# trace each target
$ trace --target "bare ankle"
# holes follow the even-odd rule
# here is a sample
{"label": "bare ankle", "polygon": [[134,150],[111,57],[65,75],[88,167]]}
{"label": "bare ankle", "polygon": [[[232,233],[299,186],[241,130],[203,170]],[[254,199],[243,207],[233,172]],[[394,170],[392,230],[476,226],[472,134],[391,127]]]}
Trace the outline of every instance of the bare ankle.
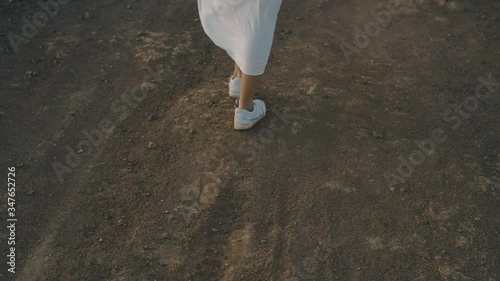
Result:
{"label": "bare ankle", "polygon": [[250,111],[253,111],[253,101],[247,102],[249,101],[245,101],[245,102],[240,99],[239,101],[238,99],[238,108],[243,109]]}

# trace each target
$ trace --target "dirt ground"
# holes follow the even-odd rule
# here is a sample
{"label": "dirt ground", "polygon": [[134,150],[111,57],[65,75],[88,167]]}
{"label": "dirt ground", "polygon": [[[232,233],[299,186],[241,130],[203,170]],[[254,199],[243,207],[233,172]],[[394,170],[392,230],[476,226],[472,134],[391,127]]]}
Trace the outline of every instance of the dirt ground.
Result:
{"label": "dirt ground", "polygon": [[[239,132],[232,130],[233,102],[227,95],[227,79],[232,71],[232,61],[205,36],[198,19],[196,0],[59,1],[45,21],[39,1],[1,1],[0,6],[0,160],[2,182],[7,183],[7,167],[16,166],[16,274],[8,272],[8,224],[2,227],[1,252],[4,257],[0,280],[286,280],[465,280],[500,281],[500,151],[500,17],[498,1],[409,0],[379,1],[287,0],[282,5],[270,62],[258,97],[267,101],[268,116],[251,131]],[[7,219],[7,184],[0,190],[2,218]]]}

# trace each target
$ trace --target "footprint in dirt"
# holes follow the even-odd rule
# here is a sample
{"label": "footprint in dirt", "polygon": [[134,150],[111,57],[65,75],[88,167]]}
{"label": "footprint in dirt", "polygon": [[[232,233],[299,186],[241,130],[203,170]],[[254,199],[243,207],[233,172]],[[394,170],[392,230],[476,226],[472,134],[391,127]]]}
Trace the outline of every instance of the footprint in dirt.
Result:
{"label": "footprint in dirt", "polygon": [[186,225],[189,225],[194,217],[196,217],[205,210],[216,202],[222,181],[215,173],[204,173],[191,184],[182,188],[180,192],[183,203],[175,209],[177,210],[183,218]]}

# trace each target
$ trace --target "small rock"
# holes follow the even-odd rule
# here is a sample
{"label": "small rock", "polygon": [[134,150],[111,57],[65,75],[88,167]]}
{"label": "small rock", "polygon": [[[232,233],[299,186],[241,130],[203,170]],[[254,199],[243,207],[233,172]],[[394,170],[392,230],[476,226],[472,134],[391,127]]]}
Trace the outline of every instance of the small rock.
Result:
{"label": "small rock", "polygon": [[377,131],[373,131],[372,133],[373,137],[378,138],[383,138],[383,134]]}
{"label": "small rock", "polygon": [[0,111],[0,118],[3,118],[5,115],[6,114],[2,111]]}
{"label": "small rock", "polygon": [[148,149],[154,149],[156,146],[157,145],[153,142],[149,142],[148,147]]}
{"label": "small rock", "polygon": [[83,149],[79,149],[77,152],[77,154],[80,154],[84,152]]}
{"label": "small rock", "polygon": [[28,71],[24,74],[26,74],[26,76],[31,77],[37,77],[38,75],[39,74],[35,71]]}
{"label": "small rock", "polygon": [[213,233],[214,232],[217,232],[217,229],[216,228],[212,228]]}
{"label": "small rock", "polygon": [[132,6],[130,5],[125,6],[128,8],[126,9],[132,9]]}
{"label": "small rock", "polygon": [[28,196],[29,195],[33,195],[34,194],[34,190],[30,189],[26,192]]}
{"label": "small rock", "polygon": [[153,83],[149,82],[145,82],[141,84],[141,90],[145,90],[145,91],[149,92],[153,91],[156,87]]}
{"label": "small rock", "polygon": [[81,15],[81,19],[84,19],[85,20],[93,18],[93,14],[89,12],[85,12],[85,13],[82,17]]}
{"label": "small rock", "polygon": [[153,121],[159,118],[158,117],[158,116],[154,114],[150,114],[147,119],[149,121]]}

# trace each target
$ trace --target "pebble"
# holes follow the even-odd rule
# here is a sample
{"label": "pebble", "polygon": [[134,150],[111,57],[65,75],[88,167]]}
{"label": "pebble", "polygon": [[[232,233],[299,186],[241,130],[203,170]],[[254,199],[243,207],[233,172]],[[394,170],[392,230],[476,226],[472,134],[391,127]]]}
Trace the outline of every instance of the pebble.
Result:
{"label": "pebble", "polygon": [[82,19],[86,19],[85,20],[93,18],[93,14],[89,12],[86,12],[82,17]]}
{"label": "pebble", "polygon": [[25,74],[29,77],[37,77],[38,75],[39,74],[35,71],[27,71]]}
{"label": "pebble", "polygon": [[0,118],[4,117],[5,116],[5,112],[1,111],[0,112]]}
{"label": "pebble", "polygon": [[159,118],[158,117],[158,116],[154,114],[150,114],[147,119],[149,121],[153,121]]}
{"label": "pebble", "polygon": [[156,87],[153,83],[149,82],[145,82],[141,84],[141,90],[145,90],[145,91],[149,92],[153,91]]}
{"label": "pebble", "polygon": [[372,133],[373,137],[378,138],[383,138],[383,134],[377,131],[373,131]]}
{"label": "pebble", "polygon": [[148,147],[148,149],[154,149],[156,146],[157,145],[153,142],[149,142]]}

